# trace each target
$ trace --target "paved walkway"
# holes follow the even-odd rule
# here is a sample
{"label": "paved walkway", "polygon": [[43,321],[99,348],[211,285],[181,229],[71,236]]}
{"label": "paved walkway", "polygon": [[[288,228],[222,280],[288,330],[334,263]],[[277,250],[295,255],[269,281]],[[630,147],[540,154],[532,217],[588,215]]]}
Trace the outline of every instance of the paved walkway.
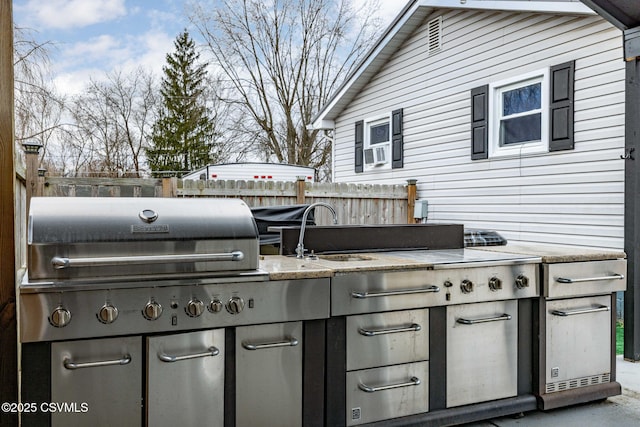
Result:
{"label": "paved walkway", "polygon": [[517,426],[526,427],[531,426],[558,427],[640,427],[640,363],[635,363],[624,361],[621,356],[617,356],[616,371],[617,381],[622,385],[622,394],[600,401],[542,412],[538,411],[529,412],[518,418],[510,417],[504,417],[482,422],[466,424],[467,427],[510,427]]}

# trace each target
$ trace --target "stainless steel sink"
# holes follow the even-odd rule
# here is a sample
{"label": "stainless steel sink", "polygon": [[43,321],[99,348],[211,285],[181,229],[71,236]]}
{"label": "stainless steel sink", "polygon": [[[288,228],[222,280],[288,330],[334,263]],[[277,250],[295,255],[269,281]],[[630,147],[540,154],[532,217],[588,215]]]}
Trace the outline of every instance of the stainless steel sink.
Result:
{"label": "stainless steel sink", "polygon": [[376,258],[367,255],[351,254],[328,254],[324,255],[317,255],[318,258],[323,260],[343,262],[366,261],[375,260]]}

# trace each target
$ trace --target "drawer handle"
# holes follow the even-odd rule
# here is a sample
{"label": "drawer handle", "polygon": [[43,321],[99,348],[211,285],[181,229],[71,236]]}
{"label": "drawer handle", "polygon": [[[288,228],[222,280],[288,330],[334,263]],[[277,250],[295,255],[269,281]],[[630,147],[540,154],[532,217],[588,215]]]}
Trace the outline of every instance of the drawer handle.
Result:
{"label": "drawer handle", "polygon": [[556,278],[556,282],[563,283],[574,283],[594,281],[617,280],[622,280],[626,277],[621,274],[614,273],[614,274],[606,276],[596,277],[580,278],[576,279],[560,277]]}
{"label": "drawer handle", "polygon": [[132,359],[130,355],[126,353],[121,359],[101,361],[89,362],[85,362],[81,363],[75,362],[67,358],[64,358],[63,365],[66,369],[71,370],[85,368],[102,367],[107,366],[122,365],[126,365],[130,363]]}
{"label": "drawer handle", "polygon": [[213,356],[211,357],[219,355],[219,350],[215,347],[212,346],[207,349],[207,351],[203,352],[177,356],[168,355],[164,353],[159,353],[158,357],[161,361],[169,363],[186,360],[192,359]]}
{"label": "drawer handle", "polygon": [[551,314],[564,317],[581,314],[585,314],[599,312],[609,311],[610,307],[603,305],[598,305],[593,308],[578,309],[572,310],[552,310]]}
{"label": "drawer handle", "polygon": [[358,329],[359,334],[366,336],[374,336],[395,333],[406,332],[419,331],[422,329],[420,325],[415,323],[408,326],[403,326],[394,328],[382,329],[377,329],[373,330],[369,329],[361,328]]}
{"label": "drawer handle", "polygon": [[409,289],[389,291],[362,292],[352,291],[351,296],[357,299],[392,296],[413,294],[424,293],[435,293],[440,291],[440,288],[437,286],[428,286],[430,287],[415,289]]}
{"label": "drawer handle", "polygon": [[421,380],[416,377],[411,377],[410,381],[402,383],[386,385],[372,387],[361,383],[358,384],[358,388],[363,391],[369,393],[399,388],[412,386],[416,386],[421,384]]}
{"label": "drawer handle", "polygon": [[292,337],[284,341],[266,343],[256,344],[245,342],[242,343],[243,348],[250,350],[256,350],[272,348],[292,346],[296,346],[300,343],[296,338]]}
{"label": "drawer handle", "polygon": [[506,313],[499,316],[470,319],[460,318],[455,321],[461,324],[470,325],[490,322],[511,320],[512,316]]}

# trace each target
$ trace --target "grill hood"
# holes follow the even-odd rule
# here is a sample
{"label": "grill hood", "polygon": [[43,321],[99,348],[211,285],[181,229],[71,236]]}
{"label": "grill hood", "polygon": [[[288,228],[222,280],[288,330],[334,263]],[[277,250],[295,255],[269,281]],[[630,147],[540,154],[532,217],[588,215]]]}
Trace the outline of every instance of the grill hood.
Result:
{"label": "grill hood", "polygon": [[32,199],[30,204],[28,238],[29,250],[29,280],[63,280],[94,277],[99,278],[123,276],[206,273],[229,274],[258,269],[259,235],[252,213],[245,203],[238,199],[130,198],[75,198],[44,197]]}

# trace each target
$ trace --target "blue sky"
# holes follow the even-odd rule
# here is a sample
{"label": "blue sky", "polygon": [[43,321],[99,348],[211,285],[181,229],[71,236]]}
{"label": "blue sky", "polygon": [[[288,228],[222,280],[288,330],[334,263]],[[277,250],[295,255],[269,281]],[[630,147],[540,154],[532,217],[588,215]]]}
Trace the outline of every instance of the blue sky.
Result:
{"label": "blue sky", "polygon": [[102,76],[106,72],[117,70],[128,71],[141,66],[160,73],[167,53],[173,51],[173,42],[178,33],[189,24],[183,10],[184,1],[174,0],[13,0],[14,25],[32,30],[32,36],[40,42],[51,41],[55,47],[51,49],[52,69],[58,89],[64,93],[76,93],[88,82],[90,77]]}
{"label": "blue sky", "polygon": [[[173,51],[173,42],[181,30],[190,27],[184,8],[186,1],[180,0],[13,0],[14,22],[16,26],[33,30],[32,37],[40,42],[51,41],[55,46],[50,52],[54,80],[59,92],[67,94],[78,93],[88,83],[90,78],[99,79],[109,72],[118,70],[128,72],[141,66],[159,74],[165,62],[166,54]],[[406,0],[380,0],[380,13],[388,22],[400,11]],[[193,39],[198,39],[197,33],[190,29]],[[354,0],[358,3],[372,0]]]}

